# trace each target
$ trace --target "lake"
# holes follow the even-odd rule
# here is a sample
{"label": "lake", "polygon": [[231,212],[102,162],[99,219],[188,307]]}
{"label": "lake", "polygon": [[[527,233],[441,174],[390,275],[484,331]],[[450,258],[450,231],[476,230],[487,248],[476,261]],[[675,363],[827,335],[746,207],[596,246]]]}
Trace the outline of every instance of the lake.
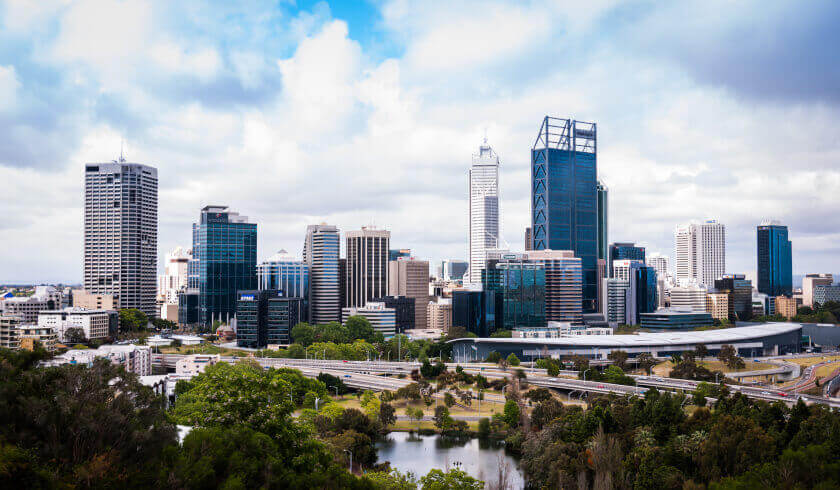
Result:
{"label": "lake", "polygon": [[508,467],[508,489],[520,489],[524,487],[524,480],[516,459],[505,453],[504,445],[475,438],[454,438],[437,435],[420,435],[403,432],[391,432],[385,440],[377,444],[379,463],[390,461],[391,467],[403,472],[411,471],[419,478],[435,468],[443,470],[458,467],[472,476],[491,484],[499,481],[499,463]]}

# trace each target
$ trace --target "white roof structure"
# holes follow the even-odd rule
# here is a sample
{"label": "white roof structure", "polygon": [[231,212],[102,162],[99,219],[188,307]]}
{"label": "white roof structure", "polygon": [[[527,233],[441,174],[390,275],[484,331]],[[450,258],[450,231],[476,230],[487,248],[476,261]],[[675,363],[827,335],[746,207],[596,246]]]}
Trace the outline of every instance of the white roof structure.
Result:
{"label": "white roof structure", "polygon": [[456,339],[449,342],[468,342],[492,344],[501,343],[536,344],[550,346],[577,346],[610,348],[621,347],[627,348],[674,345],[701,344],[734,343],[794,332],[799,330],[803,327],[797,323],[770,323],[752,326],[700,331],[680,331],[656,333],[642,333],[627,335],[586,336],[554,338],[471,338]]}

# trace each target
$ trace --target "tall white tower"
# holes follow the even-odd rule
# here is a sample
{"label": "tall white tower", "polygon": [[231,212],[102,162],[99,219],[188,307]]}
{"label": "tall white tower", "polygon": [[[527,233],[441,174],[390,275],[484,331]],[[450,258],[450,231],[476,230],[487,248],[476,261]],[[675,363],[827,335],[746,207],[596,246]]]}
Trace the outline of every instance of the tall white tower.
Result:
{"label": "tall white tower", "polygon": [[726,239],[725,226],[715,220],[707,220],[700,223],[692,223],[681,225],[676,228],[675,235],[676,278],[678,283],[684,284],[692,283],[709,288],[714,287],[714,281],[725,273],[726,266],[725,253],[725,243]]}
{"label": "tall white tower", "polygon": [[469,189],[470,193],[469,210],[470,215],[469,238],[469,268],[465,282],[472,284],[478,284],[481,280],[481,272],[485,266],[487,249],[499,249],[499,197],[498,193],[499,173],[499,158],[489,145],[485,136],[483,144],[479,148],[479,152],[472,157],[472,165],[469,172]]}

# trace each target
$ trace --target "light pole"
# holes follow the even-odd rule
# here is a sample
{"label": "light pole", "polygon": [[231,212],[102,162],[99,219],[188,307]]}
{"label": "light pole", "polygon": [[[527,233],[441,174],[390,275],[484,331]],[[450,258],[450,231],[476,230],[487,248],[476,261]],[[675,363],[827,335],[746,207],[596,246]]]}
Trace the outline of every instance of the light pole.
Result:
{"label": "light pole", "polygon": [[315,400],[315,410],[318,411],[318,407],[320,399],[321,398],[316,397]]}
{"label": "light pole", "polygon": [[591,370],[591,368],[588,368],[583,371],[583,377],[584,383],[586,380],[586,375],[587,371]]}
{"label": "light pole", "polygon": [[349,470],[352,474],[353,470],[353,466],[352,462],[353,458],[353,454],[351,450],[344,449],[343,451],[349,454],[350,455],[349,464]]}
{"label": "light pole", "polygon": [[336,397],[339,397],[339,388],[338,386],[334,386],[334,388],[336,392]]}

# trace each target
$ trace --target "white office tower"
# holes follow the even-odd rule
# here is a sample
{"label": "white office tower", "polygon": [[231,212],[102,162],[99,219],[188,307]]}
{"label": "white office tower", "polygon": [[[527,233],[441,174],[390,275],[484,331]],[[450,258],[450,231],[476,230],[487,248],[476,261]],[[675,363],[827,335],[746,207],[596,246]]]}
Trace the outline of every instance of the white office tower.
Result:
{"label": "white office tower", "polygon": [[675,236],[676,282],[681,285],[694,284],[713,288],[715,280],[725,274],[725,245],[726,239],[725,226],[714,220],[707,220],[701,223],[690,223],[676,227]]}
{"label": "white office tower", "polygon": [[178,246],[170,252],[165,255],[164,274],[159,276],[158,285],[158,301],[162,303],[171,304],[178,304],[178,293],[186,288],[188,283],[188,265],[192,255],[191,250]]}
{"label": "white office tower", "polygon": [[629,281],[615,278],[602,278],[602,296],[601,301],[604,306],[604,315],[606,319],[612,326],[626,324],[626,301],[629,291],[630,286]]}
{"label": "white office tower", "polygon": [[469,269],[464,283],[481,284],[481,271],[485,267],[487,249],[500,249],[499,228],[499,196],[498,192],[499,174],[499,160],[498,156],[487,143],[486,137],[477,154],[472,156],[472,166],[469,172],[469,190],[470,194],[469,209]]}
{"label": "white office tower", "polygon": [[309,267],[310,281],[309,322],[315,324],[321,324],[341,320],[339,256],[340,252],[340,237],[338,228],[329,224],[308,225],[303,251],[303,259]]}
{"label": "white office tower", "polygon": [[644,265],[643,261],[637,260],[623,259],[613,261],[613,277],[620,280],[629,282],[630,280],[632,270]]}
{"label": "white office tower", "polygon": [[686,310],[697,312],[706,312],[706,300],[707,290],[705,287],[692,285],[674,287],[670,289],[670,306],[673,308],[677,307]]}
{"label": "white office tower", "polygon": [[651,267],[653,267],[659,280],[666,280],[670,278],[669,261],[669,257],[658,253],[649,253],[646,258],[646,264]]}
{"label": "white office tower", "polygon": [[[346,300],[343,307],[364,307],[368,301],[388,296],[388,278],[390,231],[364,226],[359,230],[346,232]],[[428,277],[428,268],[425,275]]]}
{"label": "white office tower", "polygon": [[118,308],[138,308],[151,317],[156,316],[157,241],[158,227],[158,178],[156,169],[145,165],[130,163],[121,158],[118,162],[85,164],[84,266],[84,288],[89,294],[111,294]]}

